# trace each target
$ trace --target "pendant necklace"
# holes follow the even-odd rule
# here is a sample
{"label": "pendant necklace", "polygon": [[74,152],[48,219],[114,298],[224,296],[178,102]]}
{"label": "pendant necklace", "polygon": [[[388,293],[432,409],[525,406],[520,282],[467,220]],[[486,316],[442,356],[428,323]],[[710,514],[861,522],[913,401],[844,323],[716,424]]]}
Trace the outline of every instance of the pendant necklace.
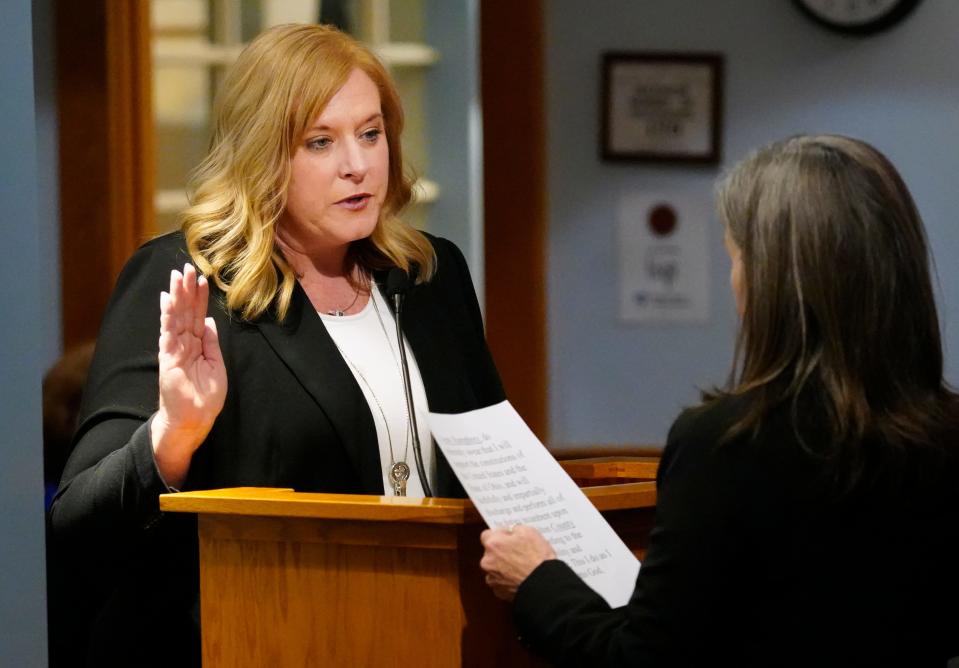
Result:
{"label": "pendant necklace", "polygon": [[[408,437],[402,460],[397,462],[394,455],[391,434],[387,417],[383,408],[371,385],[362,372],[340,351],[342,357],[367,388],[381,416],[386,432],[390,456],[390,468],[388,476],[395,496],[406,496],[406,490],[407,482],[410,476],[410,468],[405,461],[407,457],[409,441]],[[409,429],[409,419],[404,409],[407,425],[407,433]]]}
{"label": "pendant necklace", "polygon": [[[385,411],[371,384],[362,372],[337,346],[341,356],[353,371],[355,376],[359,378],[368,391],[374,402],[382,419],[386,432],[390,456],[390,465],[388,476],[395,496],[406,496],[407,482],[410,478],[411,470],[406,461],[408,455],[411,438],[409,415],[404,405],[403,413],[406,424],[406,432],[405,445],[402,459],[397,461],[395,457],[389,425]],[[399,372],[399,364],[397,359],[377,305],[376,299],[371,290],[371,296],[372,304],[388,347]]]}
{"label": "pendant necklace", "polygon": [[[406,496],[406,487],[411,471],[406,461],[411,440],[412,441],[410,417],[404,404],[404,415],[406,423],[406,432],[403,458],[399,461],[394,460],[391,447],[391,464],[389,475],[396,496]],[[375,298],[371,290],[371,298],[376,316],[382,330],[398,373],[399,379],[402,383],[402,374],[400,370],[400,365],[385,326]],[[403,345],[403,341],[398,339],[398,345]]]}

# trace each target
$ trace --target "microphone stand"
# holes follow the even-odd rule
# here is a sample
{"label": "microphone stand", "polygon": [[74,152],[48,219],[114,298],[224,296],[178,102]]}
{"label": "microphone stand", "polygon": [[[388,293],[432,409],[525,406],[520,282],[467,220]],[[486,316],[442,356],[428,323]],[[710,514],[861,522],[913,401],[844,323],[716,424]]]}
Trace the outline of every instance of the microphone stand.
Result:
{"label": "microphone stand", "polygon": [[407,407],[411,427],[415,464],[425,497],[433,497],[424,467],[416,418],[413,402],[410,378],[401,325],[402,308],[404,295],[400,292],[396,292],[393,296],[394,303],[396,328]]}

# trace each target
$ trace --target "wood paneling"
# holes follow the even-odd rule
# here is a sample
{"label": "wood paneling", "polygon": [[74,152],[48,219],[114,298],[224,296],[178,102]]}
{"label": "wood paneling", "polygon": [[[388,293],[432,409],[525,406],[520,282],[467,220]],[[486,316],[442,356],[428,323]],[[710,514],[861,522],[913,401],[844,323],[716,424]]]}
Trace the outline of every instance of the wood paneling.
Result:
{"label": "wood paneling", "polygon": [[[272,539],[250,540],[241,535],[245,518],[200,516],[200,527],[203,666],[228,666],[452,666],[461,665],[459,641],[466,622],[458,595],[458,570],[456,549],[422,549],[385,545],[347,545],[334,540],[304,542],[291,537],[310,529],[296,529],[297,525],[338,525],[339,521],[271,518]],[[233,525],[242,537],[221,539],[207,530],[207,520],[212,519],[223,529]]]}
{"label": "wood paneling", "polygon": [[548,440],[546,308],[546,221],[543,9],[541,1],[507,2],[484,0],[481,4],[481,92],[483,100],[486,318],[488,341],[511,402],[541,440]]}
{"label": "wood paneling", "polygon": [[153,154],[149,35],[149,3],[124,0],[89,0],[56,3],[56,33],[60,172],[61,264],[64,348],[94,338],[120,268],[135,248],[152,233]]}
{"label": "wood paneling", "polygon": [[[477,564],[483,551],[478,537],[484,525],[470,502],[462,499],[397,499],[393,497],[296,493],[288,489],[239,488],[161,495],[160,507],[163,512],[195,512],[199,514],[201,604],[204,666],[439,666],[543,666],[543,662],[519,645],[509,606],[493,597]],[[653,521],[656,493],[652,482],[584,488],[585,493],[637,555],[644,555]],[[597,470],[602,476],[617,469],[611,461]]]}
{"label": "wood paneling", "polygon": [[655,481],[660,461],[660,457],[632,457],[628,458],[614,457],[595,457],[589,458],[561,461],[560,464],[566,473],[580,486],[605,485],[635,481]]}

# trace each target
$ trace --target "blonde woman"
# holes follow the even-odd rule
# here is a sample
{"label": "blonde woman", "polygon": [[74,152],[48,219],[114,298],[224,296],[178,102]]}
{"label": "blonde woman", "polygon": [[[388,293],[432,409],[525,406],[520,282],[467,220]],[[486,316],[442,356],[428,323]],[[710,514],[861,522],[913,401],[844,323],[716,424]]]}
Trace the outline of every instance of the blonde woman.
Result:
{"label": "blonde woman", "polygon": [[730,387],[707,395],[703,404],[682,414],[671,429],[659,469],[656,525],[629,605],[613,610],[565,565],[532,526],[484,532],[486,580],[500,597],[512,600],[521,635],[561,666],[943,666],[959,649],[959,403],[943,381],[943,356],[923,225],[906,186],[890,162],[872,146],[850,138],[829,135],[792,138],[763,148],[735,168],[720,186],[718,200],[731,262],[730,284],[742,319]]}
{"label": "blonde woman", "polygon": [[450,242],[419,233],[398,217],[412,195],[401,156],[402,109],[393,83],[376,57],[350,37],[325,26],[294,25],[268,30],[249,45],[226,77],[218,102],[211,152],[196,173],[192,203],[180,232],[151,240],[134,255],[120,277],[101,330],[72,455],[51,512],[58,538],[96,566],[102,598],[94,614],[88,655],[93,665],[198,665],[196,535],[190,520],[159,515],[157,496],[168,490],[250,485],[345,493],[422,495],[424,486],[415,466],[393,310],[384,285],[389,270],[399,267],[415,278],[405,297],[403,321],[424,471],[434,495],[463,495],[447,463],[431,446],[425,411],[457,412],[493,404],[505,397],[485,342],[480,312],[463,256]]}

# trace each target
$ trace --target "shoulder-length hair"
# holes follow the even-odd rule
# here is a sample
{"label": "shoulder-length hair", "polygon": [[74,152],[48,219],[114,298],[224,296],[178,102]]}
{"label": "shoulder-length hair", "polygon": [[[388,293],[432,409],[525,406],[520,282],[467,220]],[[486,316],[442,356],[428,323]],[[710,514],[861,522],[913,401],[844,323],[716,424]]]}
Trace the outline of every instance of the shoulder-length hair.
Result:
{"label": "shoulder-length hair", "polygon": [[384,67],[370,51],[348,35],[328,26],[296,24],[275,27],[262,33],[246,47],[225,77],[214,110],[214,129],[210,151],[191,178],[191,206],[184,212],[182,226],[190,253],[198,268],[225,292],[227,308],[250,321],[272,308],[280,320],[286,318],[297,277],[276,245],[276,225],[285,208],[293,154],[304,133],[356,68],[367,74],[378,87],[389,151],[388,188],[378,223],[370,237],[353,243],[348,259],[371,271],[396,265],[408,271],[416,264],[418,282],[431,278],[436,257],[428,238],[399,219],[398,215],[411,199],[412,185],[404,170],[400,138],[404,121],[398,91]]}
{"label": "shoulder-length hair", "polygon": [[865,448],[885,448],[884,454],[916,444],[936,445],[945,428],[955,424],[956,398],[943,382],[943,360],[939,324],[930,276],[927,243],[920,215],[902,178],[884,154],[864,142],[839,135],[798,136],[763,147],[733,169],[717,186],[718,211],[729,235],[742,252],[745,302],[728,388],[706,397],[750,394],[749,409],[726,437],[757,431],[774,407],[790,406],[794,431],[799,434],[799,395],[812,392],[815,404],[823,410],[827,444],[819,443],[816,451],[840,464],[848,481],[857,478],[870,455]]}

